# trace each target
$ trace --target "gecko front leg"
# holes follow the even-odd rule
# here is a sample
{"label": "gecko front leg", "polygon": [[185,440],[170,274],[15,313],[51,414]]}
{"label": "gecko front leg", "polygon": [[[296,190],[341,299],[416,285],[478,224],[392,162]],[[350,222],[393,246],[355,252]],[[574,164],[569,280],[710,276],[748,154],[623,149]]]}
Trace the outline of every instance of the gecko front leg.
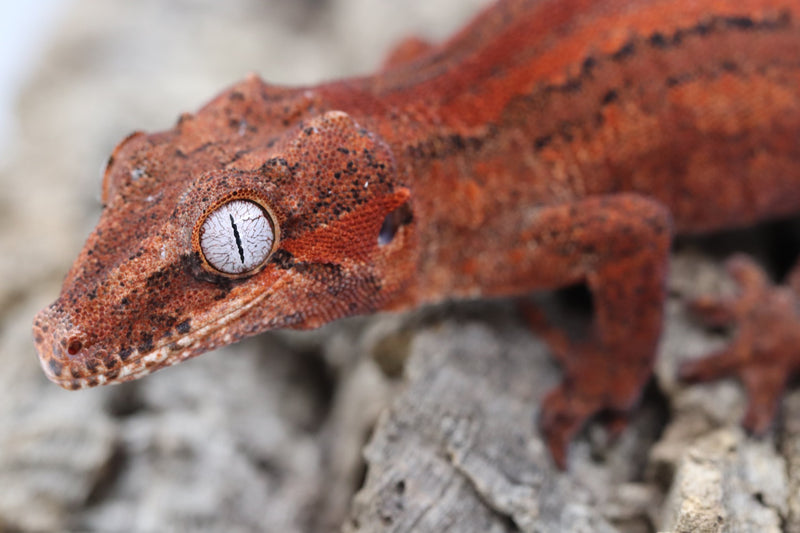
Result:
{"label": "gecko front leg", "polygon": [[569,340],[562,331],[539,323],[535,328],[551,346],[565,373],[562,383],[549,392],[542,406],[540,424],[546,441],[556,463],[563,468],[566,462],[566,449],[571,439],[590,417],[601,411],[608,410],[617,415],[626,413],[634,406],[651,374],[662,323],[669,249],[671,241],[671,218],[665,207],[653,200],[634,194],[621,194],[605,197],[596,197],[569,204],[544,208],[528,232],[523,232],[522,241],[530,252],[529,259],[537,269],[534,275],[537,285],[550,288],[585,281],[593,297],[595,316],[588,338],[578,341]]}

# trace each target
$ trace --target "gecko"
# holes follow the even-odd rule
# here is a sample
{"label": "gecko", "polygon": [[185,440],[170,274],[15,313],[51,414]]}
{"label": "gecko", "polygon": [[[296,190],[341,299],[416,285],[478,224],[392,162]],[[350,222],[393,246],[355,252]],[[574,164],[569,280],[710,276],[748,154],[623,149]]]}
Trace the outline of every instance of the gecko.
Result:
{"label": "gecko", "polygon": [[[266,330],[316,328],[342,317],[408,309],[445,300],[512,296],[584,283],[593,299],[593,323],[585,338],[573,339],[534,312],[528,317],[562,366],[563,380],[543,398],[538,425],[557,465],[564,467],[569,443],[591,417],[606,411],[623,423],[651,376],[663,321],[668,260],[673,236],[739,227],[800,212],[800,3],[793,0],[498,0],[443,44],[405,40],[376,74],[302,87],[272,86],[253,74],[223,91],[197,112],[182,114],[173,129],[155,133],[135,132],[120,142],[109,158],[102,182],[103,213],[65,279],[59,298],[34,317],[33,338],[43,370],[50,379],[68,390],[124,382]],[[699,298],[694,307],[711,322],[736,326],[738,333],[728,348],[682,367],[681,377],[698,381],[738,375],[750,398],[744,425],[759,433],[770,425],[787,379],[799,366],[800,323],[795,294],[789,286],[774,286],[752,260],[738,256],[728,265],[741,290],[736,298]]]}

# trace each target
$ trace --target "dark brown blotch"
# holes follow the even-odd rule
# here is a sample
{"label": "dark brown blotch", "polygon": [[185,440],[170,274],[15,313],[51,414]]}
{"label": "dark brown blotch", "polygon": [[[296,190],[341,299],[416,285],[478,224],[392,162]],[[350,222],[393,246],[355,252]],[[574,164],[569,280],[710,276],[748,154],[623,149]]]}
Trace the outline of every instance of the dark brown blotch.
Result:
{"label": "dark brown blotch", "polygon": [[120,349],[119,353],[119,357],[122,362],[126,361],[130,356],[133,352],[133,348],[131,347],[125,347]]}
{"label": "dark brown blotch", "polygon": [[103,358],[103,362],[107,369],[113,369],[118,363],[119,362],[117,358],[112,354],[106,354]]}
{"label": "dark brown blotch", "polygon": [[153,350],[154,345],[153,338],[152,334],[148,333],[143,333],[141,336],[141,343],[137,346],[137,350],[142,354],[148,353]]}
{"label": "dark brown blotch", "polygon": [[63,370],[63,365],[59,362],[54,359],[50,359],[48,362],[48,366],[49,366],[51,371],[55,376],[60,377]]}

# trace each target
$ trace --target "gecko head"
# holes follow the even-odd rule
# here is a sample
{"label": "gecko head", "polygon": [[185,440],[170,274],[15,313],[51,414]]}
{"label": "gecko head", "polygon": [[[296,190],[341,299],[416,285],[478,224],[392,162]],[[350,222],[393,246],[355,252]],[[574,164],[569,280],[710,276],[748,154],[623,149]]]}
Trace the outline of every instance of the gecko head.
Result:
{"label": "gecko head", "polygon": [[58,300],[35,316],[33,331],[40,362],[48,377],[65,388],[76,389],[106,383],[126,381],[259,332],[279,328],[313,328],[340,317],[369,312],[391,304],[408,284],[414,270],[409,250],[414,227],[408,189],[398,182],[393,156],[386,144],[343,112],[332,111],[304,117],[287,129],[241,135],[241,128],[225,137],[214,121],[222,112],[212,104],[193,117],[186,117],[171,131],[149,135],[137,133],[124,140],[113,153],[103,184],[104,209],[99,222],[67,276]]}

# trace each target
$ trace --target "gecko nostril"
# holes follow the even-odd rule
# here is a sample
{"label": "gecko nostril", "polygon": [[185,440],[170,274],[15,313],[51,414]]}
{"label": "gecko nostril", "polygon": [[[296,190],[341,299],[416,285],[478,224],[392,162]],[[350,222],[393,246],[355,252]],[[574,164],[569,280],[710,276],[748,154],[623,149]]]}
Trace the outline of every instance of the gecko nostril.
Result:
{"label": "gecko nostril", "polygon": [[83,347],[82,341],[76,338],[72,338],[68,340],[67,351],[69,355],[75,355],[80,352]]}

